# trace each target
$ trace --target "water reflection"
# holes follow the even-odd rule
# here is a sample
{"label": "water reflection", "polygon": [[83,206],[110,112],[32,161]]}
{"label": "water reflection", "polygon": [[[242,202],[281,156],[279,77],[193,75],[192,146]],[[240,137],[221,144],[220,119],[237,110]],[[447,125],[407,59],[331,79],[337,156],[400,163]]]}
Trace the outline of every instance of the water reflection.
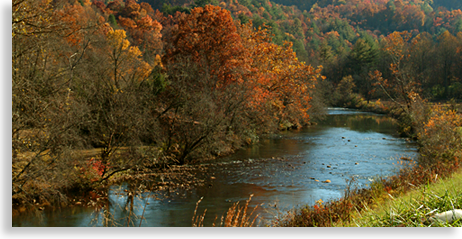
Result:
{"label": "water reflection", "polygon": [[[140,216],[144,213],[145,220],[141,221],[141,226],[191,226],[196,202],[203,197],[198,209],[200,215],[207,208],[205,225],[210,226],[214,221],[219,222],[221,217],[233,203],[248,199],[250,194],[254,195],[250,207],[261,206],[257,211],[261,215],[262,223],[267,223],[289,209],[306,204],[312,205],[317,200],[327,201],[341,197],[346,186],[346,180],[355,177],[359,187],[365,187],[378,175],[384,176],[393,174],[396,169],[396,163],[402,156],[413,159],[417,157],[416,146],[399,137],[396,133],[396,127],[392,119],[384,116],[341,109],[329,109],[329,116],[316,126],[297,131],[291,131],[261,140],[260,144],[240,151],[233,155],[209,164],[207,174],[213,175],[213,179],[208,180],[203,187],[199,187],[192,191],[180,192],[169,198],[154,199],[150,193],[143,194],[141,198],[134,199],[133,217],[129,221],[135,225],[140,225]],[[52,212],[45,212],[42,223],[38,225],[31,220],[24,219],[14,220],[13,226],[73,226],[104,225],[101,214],[92,214],[91,209],[73,208]],[[110,197],[112,219],[120,225],[126,225],[128,212],[124,206],[128,197],[114,193]],[[329,179],[332,183],[321,183]]]}

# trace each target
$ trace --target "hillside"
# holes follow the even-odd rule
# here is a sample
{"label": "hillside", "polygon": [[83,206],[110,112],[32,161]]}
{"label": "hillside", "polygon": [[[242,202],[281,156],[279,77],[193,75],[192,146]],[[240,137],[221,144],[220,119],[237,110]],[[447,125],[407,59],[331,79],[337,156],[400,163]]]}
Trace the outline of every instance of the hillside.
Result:
{"label": "hillside", "polygon": [[[324,69],[323,73],[328,79],[324,87],[328,93],[335,89],[343,78],[352,75],[354,82],[353,91],[368,100],[386,97],[373,88],[374,80],[369,79],[369,73],[379,70],[385,79],[393,78],[389,62],[383,47],[384,39],[396,31],[409,33],[405,47],[411,52],[411,46],[419,40],[422,45],[427,45],[427,52],[413,52],[408,59],[404,59],[408,68],[413,72],[423,94],[428,98],[435,100],[460,98],[462,91],[459,81],[462,75],[456,66],[461,61],[459,48],[462,36],[457,34],[462,31],[462,13],[459,1],[428,1],[414,0],[410,1],[394,0],[311,1],[296,1],[240,0],[220,1],[216,0],[184,1],[172,1],[164,0],[161,5],[158,1],[154,7],[165,15],[171,15],[178,11],[186,13],[193,7],[209,4],[217,5],[230,11],[234,19],[244,23],[251,20],[254,28],[263,27],[269,29],[274,43],[281,45],[286,41],[291,42],[298,58],[314,66],[323,65]],[[328,100],[328,104],[339,105],[344,103]],[[450,41],[442,43],[442,38]],[[453,52],[449,55],[443,52]],[[429,63],[436,60],[436,64]],[[448,51],[448,47],[453,49]]]}

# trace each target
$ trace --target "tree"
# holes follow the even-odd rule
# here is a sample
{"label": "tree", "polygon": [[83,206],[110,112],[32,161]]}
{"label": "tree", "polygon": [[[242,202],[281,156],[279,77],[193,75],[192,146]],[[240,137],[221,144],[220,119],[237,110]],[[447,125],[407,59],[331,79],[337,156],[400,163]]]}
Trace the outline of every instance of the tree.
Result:
{"label": "tree", "polygon": [[174,36],[172,41],[166,48],[165,62],[173,62],[176,55],[188,56],[199,65],[204,74],[217,76],[217,86],[230,83],[238,80],[239,76],[234,70],[241,64],[242,50],[241,40],[236,30],[232,17],[228,11],[216,6],[208,5],[203,8],[199,7],[193,9],[190,14],[181,19],[178,24],[178,28],[173,34]]}
{"label": "tree", "polygon": [[[154,20],[148,15],[132,19],[130,18],[119,17],[119,24],[126,29],[131,37],[133,42],[144,54],[143,56],[146,61],[152,64],[156,55],[161,53],[163,46],[161,38],[162,38],[161,29],[162,31],[162,25],[156,20]],[[141,16],[141,14],[137,14],[137,16]]]}
{"label": "tree", "polygon": [[236,126],[237,119],[242,117],[237,111],[242,109],[247,90],[245,90],[244,77],[250,70],[246,63],[242,42],[229,12],[218,7],[207,4],[204,8],[197,7],[192,10],[190,15],[182,16],[178,23],[178,28],[173,31],[172,36],[173,40],[166,45],[166,54],[164,58],[167,68],[168,79],[171,83],[162,98],[165,110],[159,116],[164,126],[164,131],[167,136],[165,151],[174,156],[179,164],[184,164],[190,162],[195,154],[205,153],[214,144],[212,139],[221,138],[218,142],[228,142],[230,135],[239,135],[241,126]]}
{"label": "tree", "polygon": [[410,51],[409,64],[412,64],[412,69],[414,69],[418,81],[422,83],[423,88],[427,88],[430,89],[435,83],[436,78],[434,67],[429,67],[434,63],[435,57],[435,44],[432,37],[429,33],[424,32],[413,38],[412,43],[410,47]]}
{"label": "tree", "polygon": [[372,83],[369,79],[368,74],[375,66],[375,62],[378,54],[377,50],[367,43],[362,39],[358,39],[348,57],[347,62],[347,67],[349,70],[349,74],[353,75],[353,78],[355,78],[356,84],[359,88],[362,94],[366,99],[369,102],[372,96]]}
{"label": "tree", "polygon": [[333,103],[339,106],[343,107],[347,105],[352,100],[354,96],[353,94],[353,90],[356,86],[354,82],[354,80],[352,76],[345,76],[347,77],[343,77],[336,87],[336,88],[333,95]]}
{"label": "tree", "polygon": [[[88,49],[89,41],[83,37],[95,30],[98,20],[97,16],[88,5],[72,7],[65,7],[60,11],[55,11],[51,1],[14,0],[13,7],[12,36],[13,40],[12,59],[13,74],[12,79],[12,150],[13,154],[12,163],[12,185],[13,203],[21,203],[34,207],[33,200],[43,202],[62,199],[61,188],[72,188],[78,177],[74,169],[74,165],[80,163],[82,159],[72,151],[83,146],[76,128],[85,113],[80,108],[71,94],[75,78],[75,71],[82,62],[83,56]],[[80,24],[69,23],[69,19],[77,16],[73,15],[81,10],[83,14]]]}
{"label": "tree", "polygon": [[[138,47],[131,45],[127,39],[125,30],[114,30],[107,23],[104,29],[95,41],[94,50],[87,55],[85,67],[82,67],[75,91],[75,98],[83,103],[89,112],[81,126],[81,130],[85,132],[85,139],[96,147],[101,148],[100,159],[104,169],[101,175],[102,180],[106,179],[121,170],[128,170],[133,162],[120,162],[115,152],[122,147],[131,147],[139,143],[140,133],[145,125],[144,119],[150,108],[144,107],[141,98],[151,94],[146,84],[150,79],[153,67],[144,61],[141,52]],[[133,159],[133,157],[127,157],[126,160]]]}
{"label": "tree", "polygon": [[408,43],[410,39],[410,34],[407,32],[395,32],[382,39],[382,50],[389,58],[391,62],[389,70],[390,69],[391,74],[389,79],[384,79],[381,72],[377,71],[374,72],[371,77],[377,81],[376,85],[380,87],[397,106],[405,113],[410,114],[410,110],[420,91],[420,84],[416,79],[409,64],[406,61],[409,56],[409,47]]}
{"label": "tree", "polygon": [[370,68],[374,63],[375,59],[377,56],[377,52],[373,47],[368,44],[362,39],[358,39],[348,57],[349,58],[349,62],[348,67],[351,69],[352,73],[359,73],[364,68]]}
{"label": "tree", "polygon": [[285,127],[299,127],[309,121],[309,113],[311,97],[309,92],[313,88],[322,68],[315,69],[309,65],[299,61],[289,42],[286,42],[282,47],[270,42],[268,30],[260,30],[254,33],[249,30],[250,25],[244,25],[240,30],[243,41],[253,72],[249,83],[253,93],[252,100],[249,101],[251,110],[252,109],[260,114],[258,117],[263,125],[270,125],[275,119],[278,127],[285,125]]}
{"label": "tree", "polygon": [[245,23],[249,22],[249,18],[243,13],[240,13],[238,16],[239,20],[240,20],[241,24],[247,24]]}
{"label": "tree", "polygon": [[319,53],[319,57],[321,58],[323,65],[327,65],[332,62],[334,55],[333,57],[332,47],[326,42],[328,41],[323,41],[321,45]]}
{"label": "tree", "polygon": [[194,0],[194,4],[191,5],[191,8],[200,7],[205,7],[205,6],[210,4],[211,2],[211,0]]}
{"label": "tree", "polygon": [[457,39],[448,31],[444,31],[438,38],[438,45],[437,49],[439,66],[439,71],[441,76],[442,82],[444,89],[444,96],[446,99],[449,95],[449,87],[451,83],[453,67],[455,67],[454,62],[456,61],[457,47]]}
{"label": "tree", "polygon": [[159,120],[164,140],[161,144],[164,153],[164,157],[172,163],[181,165],[209,159],[213,157],[228,153],[243,144],[245,133],[250,127],[244,106],[247,102],[250,89],[246,85],[239,82],[233,82],[217,87],[217,82],[221,81],[218,75],[204,74],[200,64],[198,64],[188,56],[176,55],[174,61],[168,65],[166,74],[169,84],[165,92],[160,95],[162,110],[155,115]]}

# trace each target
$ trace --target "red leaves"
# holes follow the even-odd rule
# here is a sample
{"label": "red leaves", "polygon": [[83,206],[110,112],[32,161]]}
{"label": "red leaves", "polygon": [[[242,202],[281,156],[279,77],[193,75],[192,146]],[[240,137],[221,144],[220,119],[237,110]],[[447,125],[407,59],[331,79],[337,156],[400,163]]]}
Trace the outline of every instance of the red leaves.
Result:
{"label": "red leaves", "polygon": [[433,26],[438,27],[442,25],[443,23],[443,19],[440,17],[436,17],[433,21]]}
{"label": "red leaves", "polygon": [[80,168],[81,177],[88,179],[92,182],[94,182],[100,180],[106,170],[110,168],[110,166],[103,164],[101,160],[100,159],[96,159],[93,157],[87,160],[85,166]]}
{"label": "red leaves", "polygon": [[102,176],[104,171],[107,166],[102,163],[101,160],[98,160],[94,158],[91,158],[89,162],[89,166],[100,176]]}
{"label": "red leaves", "polygon": [[225,84],[235,82],[238,78],[234,71],[235,69],[240,67],[242,62],[242,48],[241,39],[237,32],[236,27],[229,12],[216,6],[208,5],[203,8],[198,7],[193,9],[190,15],[183,17],[178,24],[178,28],[173,34],[173,41],[167,48],[167,53],[166,57],[167,61],[174,61],[174,57],[178,55],[188,56],[195,62],[200,65],[200,68],[209,73],[216,76]]}

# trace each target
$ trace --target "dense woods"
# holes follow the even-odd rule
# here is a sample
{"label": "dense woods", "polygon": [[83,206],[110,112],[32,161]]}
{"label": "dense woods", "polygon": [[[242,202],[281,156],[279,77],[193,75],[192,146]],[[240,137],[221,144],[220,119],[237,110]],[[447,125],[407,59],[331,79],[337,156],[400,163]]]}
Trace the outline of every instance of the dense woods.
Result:
{"label": "dense woods", "polygon": [[[193,7],[211,4],[229,10],[233,19],[242,23],[250,22],[254,28],[261,27],[268,30],[272,37],[272,42],[282,46],[286,42],[290,42],[299,59],[313,66],[323,65],[323,74],[329,80],[323,83],[325,89],[329,92],[337,87],[344,77],[352,76],[354,85],[353,92],[368,100],[382,98],[379,91],[374,90],[373,85],[378,82],[368,76],[376,70],[380,71],[386,80],[392,76],[390,65],[393,60],[385,46],[387,38],[396,32],[407,32],[407,37],[403,43],[410,56],[403,57],[402,64],[406,65],[406,71],[415,76],[422,94],[427,98],[433,100],[448,100],[452,98],[460,98],[460,84],[461,72],[455,67],[461,63],[460,49],[461,45],[462,16],[461,5],[458,1],[418,0],[405,1],[401,0],[303,1],[279,0],[275,2],[260,0],[224,1],[205,0],[201,1],[154,1],[144,0],[165,16],[183,13],[189,14]],[[328,104],[341,105],[345,103],[328,99]]]}
{"label": "dense woods", "polygon": [[380,99],[392,101],[408,118],[417,100],[424,98],[434,101],[461,100],[462,93],[462,14],[460,1],[414,0],[328,0],[324,1],[260,0],[142,0],[13,0],[12,5],[12,188],[13,204],[36,208],[49,202],[66,204],[70,193],[88,190],[142,177],[156,177],[173,165],[193,164],[228,154],[241,147],[257,142],[261,135],[310,125],[310,119],[321,114],[324,106],[345,106],[356,107],[361,103]]}

